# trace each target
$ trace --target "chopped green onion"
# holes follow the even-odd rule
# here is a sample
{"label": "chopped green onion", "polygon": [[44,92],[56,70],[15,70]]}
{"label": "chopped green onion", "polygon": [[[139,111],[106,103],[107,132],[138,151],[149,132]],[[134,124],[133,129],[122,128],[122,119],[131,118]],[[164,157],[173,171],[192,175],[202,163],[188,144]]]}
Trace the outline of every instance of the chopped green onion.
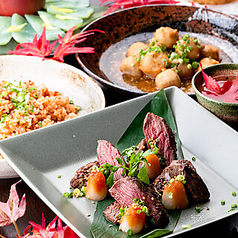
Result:
{"label": "chopped green onion", "polygon": [[238,206],[237,204],[232,204],[231,207],[230,211],[229,209],[228,212],[229,212],[236,209]]}
{"label": "chopped green onion", "polygon": [[183,230],[184,229],[187,229],[192,227],[192,225],[188,224],[186,225],[182,225]]}
{"label": "chopped green onion", "polygon": [[62,195],[64,195],[64,197],[73,198],[73,192],[66,192]]}
{"label": "chopped green onion", "polygon": [[195,207],[196,212],[199,213],[200,213],[201,209],[200,207]]}
{"label": "chopped green onion", "polygon": [[128,237],[129,236],[133,235],[133,232],[130,228],[127,232]]}
{"label": "chopped green onion", "polygon": [[225,205],[225,200],[221,200],[221,205]]}

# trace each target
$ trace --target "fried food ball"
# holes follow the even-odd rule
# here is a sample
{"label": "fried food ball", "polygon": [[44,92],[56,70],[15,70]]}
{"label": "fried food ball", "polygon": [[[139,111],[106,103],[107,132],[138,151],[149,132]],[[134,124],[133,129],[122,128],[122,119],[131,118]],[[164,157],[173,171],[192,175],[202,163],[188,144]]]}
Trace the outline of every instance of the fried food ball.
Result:
{"label": "fried food ball", "polygon": [[139,68],[139,63],[134,56],[129,56],[125,58],[122,62],[120,69],[122,73],[127,74],[138,77],[141,77],[143,73],[142,72]]}
{"label": "fried food ball", "polygon": [[181,80],[185,80],[190,79],[192,78],[194,74],[194,70],[191,65],[192,64],[188,64],[184,62],[182,64],[180,63],[178,64],[176,68],[177,68],[177,70],[178,74],[181,79]]}
{"label": "fried food ball", "polygon": [[143,71],[146,75],[152,78],[154,78],[161,72],[165,69],[169,61],[169,60],[168,56],[164,53],[158,53],[154,51],[153,51],[146,53],[144,57],[142,59],[141,57],[139,69]]}
{"label": "fried food ball", "polygon": [[216,60],[219,61],[219,49],[217,47],[210,45],[202,45],[202,50],[201,54],[202,58],[211,58]]}
{"label": "fried food ball", "polygon": [[139,55],[139,53],[141,49],[144,50],[148,47],[148,45],[142,42],[135,42],[137,43],[133,43],[129,48],[127,52],[127,56],[134,56],[138,57]]}
{"label": "fried food ball", "polygon": [[166,70],[162,72],[157,75],[155,81],[156,85],[159,89],[164,88],[170,87],[171,86],[175,86],[180,87],[181,85],[181,80],[178,74],[172,69],[166,69]]}
{"label": "fried food ball", "polygon": [[184,56],[185,53],[187,55],[185,56],[191,60],[198,60],[201,56],[202,48],[197,39],[192,37],[191,38],[188,34],[184,36],[178,41],[177,42],[175,51],[179,53],[182,56]]}
{"label": "fried food ball", "polygon": [[[214,59],[208,58],[204,58],[200,60],[200,62],[202,66],[203,69],[207,67],[212,65],[219,64],[219,61],[218,61]],[[200,65],[196,70],[196,72],[200,71],[201,69]]]}
{"label": "fried food ball", "polygon": [[178,32],[177,29],[173,29],[169,27],[161,27],[157,29],[154,34],[154,41],[156,45],[162,45],[166,46],[167,49],[172,49],[176,42],[179,38]]}

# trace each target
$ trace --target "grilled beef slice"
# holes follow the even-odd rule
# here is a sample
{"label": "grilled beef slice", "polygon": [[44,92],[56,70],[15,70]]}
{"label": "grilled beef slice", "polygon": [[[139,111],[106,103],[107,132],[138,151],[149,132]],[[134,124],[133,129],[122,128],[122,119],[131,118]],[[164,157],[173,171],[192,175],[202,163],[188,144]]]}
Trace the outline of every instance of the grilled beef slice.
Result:
{"label": "grilled beef slice", "polygon": [[[143,184],[139,179],[130,177],[126,177],[121,179],[114,183],[114,184],[109,190],[110,195],[118,202],[120,206],[125,207],[127,207],[132,204],[134,199],[137,198],[141,200],[141,201],[145,201],[145,205],[148,207],[149,211],[149,216],[147,222],[148,223],[157,227],[162,228],[166,226],[169,221],[169,218],[167,213],[165,209],[161,203],[157,200],[154,194],[154,190],[153,187]],[[151,222],[152,220],[153,218],[153,222]]]}
{"label": "grilled beef slice", "polygon": [[136,147],[139,149],[135,152],[138,153],[140,151],[146,151],[148,149],[147,144],[147,142],[145,138],[144,137]]}
{"label": "grilled beef slice", "polygon": [[120,219],[119,216],[121,205],[116,201],[111,204],[105,209],[104,214],[107,220],[115,224],[119,223]]}
{"label": "grilled beef slice", "polygon": [[96,160],[95,162],[91,162],[83,166],[76,171],[75,176],[71,179],[70,183],[71,187],[76,188],[82,188],[83,186],[87,186],[87,181],[93,167],[95,166],[99,167],[100,165]]}
{"label": "grilled beef slice", "polygon": [[[175,138],[174,134],[171,129],[163,118],[156,115],[152,113],[147,113],[147,114],[144,120],[143,130],[147,143],[149,139],[151,139],[157,142],[157,146],[160,150],[160,155],[164,158],[165,166],[168,166],[173,160],[177,159]],[[149,144],[147,148],[150,148]]]}
{"label": "grilled beef slice", "polygon": [[[99,164],[102,165],[103,165],[106,163],[108,163],[112,165],[119,166],[119,164],[116,159],[117,158],[119,158],[124,161],[124,159],[118,150],[109,142],[105,140],[98,140],[97,155]],[[124,176],[121,175],[123,171],[123,169],[121,168],[117,170],[114,175],[114,181],[116,181]]]}
{"label": "grilled beef slice", "polygon": [[187,196],[190,204],[198,203],[207,201],[209,199],[210,195],[210,194],[206,185],[202,179],[196,171],[196,170],[190,161],[186,160],[182,159],[184,160],[176,160],[172,161],[170,165],[164,169],[162,173],[156,178],[153,184],[153,187],[154,185],[156,191],[161,195],[162,195],[164,187],[165,184],[173,178],[174,178],[179,175],[184,175],[186,183],[184,184]]}

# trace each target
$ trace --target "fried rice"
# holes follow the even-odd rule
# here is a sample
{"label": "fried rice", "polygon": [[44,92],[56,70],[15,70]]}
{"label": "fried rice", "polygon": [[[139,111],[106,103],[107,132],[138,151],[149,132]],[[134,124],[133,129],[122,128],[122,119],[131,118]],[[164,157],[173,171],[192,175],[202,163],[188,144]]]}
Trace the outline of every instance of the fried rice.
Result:
{"label": "fried rice", "polygon": [[0,139],[4,139],[13,136],[27,132],[60,122],[64,121],[68,119],[73,118],[77,116],[77,111],[80,110],[79,106],[75,105],[69,98],[56,91],[49,91],[45,85],[40,86],[36,86],[34,82],[30,81],[22,83],[21,82],[17,85],[12,85],[14,84],[4,81],[0,81],[0,116],[1,114],[0,123]]}

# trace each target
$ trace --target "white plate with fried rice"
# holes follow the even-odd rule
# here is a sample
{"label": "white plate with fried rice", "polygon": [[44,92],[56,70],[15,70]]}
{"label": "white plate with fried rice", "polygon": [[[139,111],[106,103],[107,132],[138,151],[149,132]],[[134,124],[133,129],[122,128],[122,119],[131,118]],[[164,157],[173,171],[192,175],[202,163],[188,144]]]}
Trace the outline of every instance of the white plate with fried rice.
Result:
{"label": "white plate with fried rice", "polygon": [[[0,139],[4,139],[57,123],[85,114],[101,109],[105,107],[105,98],[103,92],[96,82],[86,74],[80,70],[72,66],[52,60],[43,60],[39,57],[27,56],[18,56],[10,55],[8,56],[0,56]],[[19,176],[9,165],[5,159],[0,154],[0,178],[10,178]]]}

